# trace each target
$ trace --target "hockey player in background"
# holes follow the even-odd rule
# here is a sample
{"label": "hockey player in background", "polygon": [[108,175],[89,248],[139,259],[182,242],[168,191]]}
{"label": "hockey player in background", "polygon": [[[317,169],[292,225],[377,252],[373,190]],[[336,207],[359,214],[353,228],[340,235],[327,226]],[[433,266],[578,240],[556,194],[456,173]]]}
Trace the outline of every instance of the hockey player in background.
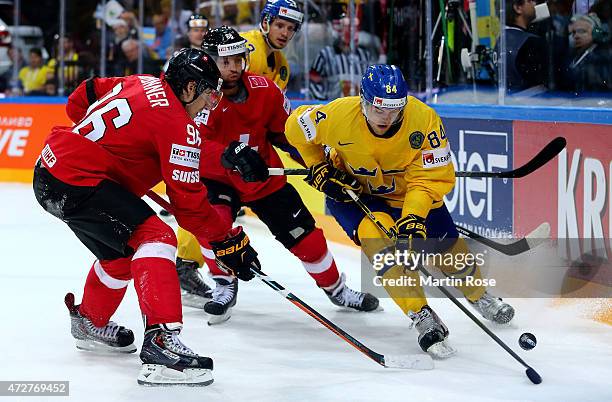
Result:
{"label": "hockey player in background", "polygon": [[[378,219],[388,228],[393,228],[400,240],[398,247],[414,239],[438,239],[436,252],[457,254],[469,252],[465,239],[460,239],[442,197],[453,189],[455,181],[454,171],[450,156],[450,149],[441,120],[435,111],[415,98],[408,96],[408,88],[400,70],[390,65],[369,66],[361,80],[360,96],[342,98],[325,105],[301,106],[292,113],[286,124],[287,140],[296,147],[311,171],[305,181],[327,195],[326,204],[328,209],[349,236],[370,257],[381,251],[371,239],[381,239],[385,236],[343,190],[350,189],[358,193],[363,192],[362,199]],[[429,307],[418,278],[418,271],[404,270],[403,266],[393,265],[379,270],[379,277],[392,279],[407,275],[415,278],[415,286],[386,287],[387,291],[404,313],[411,318],[419,333],[418,342],[422,349],[441,357],[452,354],[453,349],[444,342],[448,335],[448,330],[436,313]],[[460,288],[472,306],[486,318],[498,323],[508,323],[514,316],[514,309],[502,300],[491,296],[484,287],[464,286]],[[454,265],[438,266],[447,275],[458,273]],[[480,273],[476,265],[463,272],[479,277]],[[328,160],[324,152],[324,146],[332,148],[332,159]],[[357,180],[346,180],[346,175]]]}
{"label": "hockey player in background", "polygon": [[208,19],[203,15],[195,13],[191,15],[188,20],[187,23],[188,30],[186,35],[182,42],[180,47],[189,47],[199,49],[201,45],[202,39],[206,32],[208,31],[209,23]]}
{"label": "hockey player in background", "polygon": [[124,297],[129,281],[133,279],[145,325],[144,340],[140,355],[143,365],[137,382],[148,385],[166,385],[173,384],[206,385],[211,384],[213,364],[211,358],[198,356],[177,338],[183,324],[179,283],[175,269],[176,237],[172,229],[162,221],[140,196],[163,179],[178,222],[215,251],[220,265],[240,278],[247,280],[253,277],[249,267],[260,264],[241,226],[232,229],[232,222],[209,205],[206,189],[199,179],[200,150],[201,136],[192,118],[204,108],[214,109],[222,97],[220,73],[214,61],[201,50],[183,49],[171,59],[165,76],[161,79],[146,75],[111,78],[92,78],[81,84],[68,100],[67,113],[76,124],[72,127],[53,127],[34,170],[34,190],[37,200],[46,211],[65,222],[80,240],[96,257],[86,281],[81,305],[74,305],[74,294],[66,295],[65,301],[70,313],[72,334],[79,349],[124,353],[135,353],[133,331],[109,321]]}
{"label": "hockey player in background", "polygon": [[259,28],[239,34],[248,41],[247,47],[250,52],[250,59],[248,71],[266,77],[273,81],[284,91],[287,86],[290,72],[289,65],[282,51],[299,31],[303,20],[303,13],[295,0],[268,0],[262,10]]}
{"label": "hockey player in background", "polygon": [[[263,221],[281,244],[302,261],[305,269],[334,304],[362,311],[375,310],[379,301],[371,295],[352,290],[345,283],[345,274],[340,275],[321,229],[315,227],[314,219],[291,184],[282,176],[268,177],[268,167],[282,167],[282,162],[272,145],[291,152],[293,147],[288,146],[284,133],[285,122],[290,111],[289,102],[278,87],[269,79],[244,71],[248,58],[247,42],[232,28],[224,26],[208,31],[201,47],[216,60],[223,79],[223,97],[217,109],[209,113],[205,111],[196,118],[196,122],[209,128],[203,143],[203,153],[210,156],[202,160],[201,170],[202,180],[208,189],[209,200],[219,215],[228,220],[234,220],[240,207],[245,204]],[[211,317],[209,323],[213,324],[229,319],[230,308],[236,303],[238,281],[217,268],[212,251],[203,243],[201,250],[190,234],[179,228],[178,268],[184,300],[189,299],[192,306],[202,306]],[[205,260],[216,284],[215,289],[207,294],[208,289],[199,277],[197,269]],[[228,148],[214,157],[217,142]],[[301,160],[295,151],[292,156]]]}

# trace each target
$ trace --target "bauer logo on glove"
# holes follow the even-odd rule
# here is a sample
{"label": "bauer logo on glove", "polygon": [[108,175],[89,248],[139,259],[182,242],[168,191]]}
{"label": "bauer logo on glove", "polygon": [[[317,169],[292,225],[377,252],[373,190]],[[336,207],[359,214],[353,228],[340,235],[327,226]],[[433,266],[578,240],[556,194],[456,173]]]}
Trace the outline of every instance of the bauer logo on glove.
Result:
{"label": "bauer logo on glove", "polygon": [[221,159],[221,164],[228,169],[233,169],[239,172],[242,178],[246,182],[262,182],[267,180],[269,176],[268,167],[259,153],[245,143],[236,141],[232,141],[222,154]]}
{"label": "bauer logo on glove", "polygon": [[336,201],[343,202],[349,202],[353,200],[346,194],[346,190],[351,190],[358,194],[361,194],[361,185],[356,179],[347,173],[334,167],[327,162],[323,161],[315,165],[311,166],[309,174],[304,180],[310,185],[319,191],[323,192],[329,197]]}
{"label": "bauer logo on glove", "polygon": [[397,234],[399,238],[419,238],[423,239],[427,238],[426,231],[425,219],[419,216],[412,214],[408,214],[397,221],[395,225]]}
{"label": "bauer logo on glove", "polygon": [[220,269],[245,281],[252,279],[254,275],[251,271],[252,266],[259,269],[260,264],[257,258],[257,252],[251,247],[249,239],[240,226],[230,230],[230,236],[224,240],[220,241],[210,241],[210,244],[215,254],[217,264]]}
{"label": "bauer logo on glove", "polygon": [[232,245],[230,247],[223,249],[216,250],[215,253],[216,257],[222,257],[226,255],[232,254],[242,249],[249,244],[250,241],[247,235],[245,234],[244,238],[238,244]]}

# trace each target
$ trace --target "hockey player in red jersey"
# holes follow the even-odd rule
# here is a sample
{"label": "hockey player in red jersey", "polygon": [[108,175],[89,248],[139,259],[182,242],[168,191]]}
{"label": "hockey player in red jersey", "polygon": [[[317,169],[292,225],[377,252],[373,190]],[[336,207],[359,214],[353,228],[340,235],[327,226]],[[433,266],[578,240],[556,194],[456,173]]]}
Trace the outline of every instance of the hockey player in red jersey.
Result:
{"label": "hockey player in red jersey", "polygon": [[137,382],[148,385],[165,385],[174,384],[207,385],[212,382],[212,359],[196,355],[177,338],[183,323],[180,290],[175,267],[176,235],[140,197],[163,179],[178,222],[217,254],[217,262],[239,278],[247,280],[253,278],[250,267],[259,265],[256,255],[241,227],[233,228],[230,219],[219,214],[209,203],[206,189],[199,180],[201,136],[208,128],[197,128],[192,118],[204,108],[214,109],[222,97],[220,73],[214,61],[200,49],[183,49],[171,59],[166,74],[160,79],[146,75],[90,79],[81,84],[68,100],[67,113],[76,124],[72,127],[54,127],[47,139],[34,171],[34,192],[39,203],[48,212],[64,221],[80,240],[97,258],[89,272],[80,306],[74,305],[74,296],[70,293],[64,298],[71,315],[72,333],[80,349],[131,353],[136,351],[132,331],[109,321],[123,298],[130,280],[134,278],[134,284],[145,323],[144,341],[140,355],[143,365]]}
{"label": "hockey player in red jersey", "polygon": [[[272,145],[289,150],[284,134],[284,125],[290,111],[289,103],[279,88],[271,80],[244,71],[247,60],[246,41],[232,28],[223,26],[210,31],[205,35],[202,48],[215,59],[222,75],[224,96],[217,109],[209,112],[205,111],[195,118],[200,127],[209,127],[203,145],[203,152],[212,156],[202,160],[201,172],[202,180],[206,185],[210,202],[222,217],[233,220],[242,204],[248,206],[268,227],[278,241],[301,260],[306,270],[334,304],[362,311],[377,309],[378,300],[372,295],[355,291],[346,286],[344,274],[340,275],[325,240],[322,230],[316,227],[314,219],[293,187],[281,176],[268,177],[267,167],[282,167],[282,162]],[[198,293],[197,285],[205,286],[196,271],[202,254],[217,285],[211,293],[212,300],[204,304],[204,309],[211,317],[209,323],[221,322],[229,318],[230,309],[236,302],[237,280],[216,268],[211,250],[203,243],[201,252],[196,244],[195,256],[189,259],[194,253],[193,247],[189,248],[189,233],[179,231],[178,268],[183,294],[187,292],[196,298],[199,294],[206,296],[206,289]],[[222,143],[226,148],[225,152],[213,158],[215,143]]]}

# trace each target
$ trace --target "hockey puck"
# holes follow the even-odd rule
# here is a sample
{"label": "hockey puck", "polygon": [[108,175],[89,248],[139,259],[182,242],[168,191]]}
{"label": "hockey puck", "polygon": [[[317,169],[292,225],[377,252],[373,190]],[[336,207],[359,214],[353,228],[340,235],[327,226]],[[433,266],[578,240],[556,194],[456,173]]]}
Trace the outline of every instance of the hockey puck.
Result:
{"label": "hockey puck", "polygon": [[530,350],[534,348],[536,346],[537,342],[536,338],[533,334],[529,333],[523,333],[519,338],[519,344],[522,349],[526,350]]}
{"label": "hockey puck", "polygon": [[530,381],[535,384],[539,384],[542,382],[542,378],[541,377],[533,368],[529,367],[526,370],[526,374]]}

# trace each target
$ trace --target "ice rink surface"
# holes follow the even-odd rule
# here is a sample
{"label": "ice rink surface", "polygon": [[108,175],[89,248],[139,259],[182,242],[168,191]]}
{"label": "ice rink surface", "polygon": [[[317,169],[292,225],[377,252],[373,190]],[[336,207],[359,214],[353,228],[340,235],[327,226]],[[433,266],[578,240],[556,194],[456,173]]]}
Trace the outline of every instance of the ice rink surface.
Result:
{"label": "ice rink surface", "polygon": [[[557,306],[551,300],[531,299],[511,299],[518,313],[511,327],[490,327],[543,376],[542,385],[532,385],[524,374],[525,370],[446,299],[434,299],[429,302],[449,327],[451,343],[459,353],[448,361],[436,361],[436,369],[429,371],[385,369],[372,362],[257,279],[240,285],[238,303],[228,323],[214,327],[207,326],[204,312],[185,307],[182,340],[199,354],[211,356],[215,361],[214,384],[201,388],[146,388],[136,384],[140,362],[137,354],[119,356],[97,355],[76,350],[70,331],[69,317],[62,300],[67,291],[73,291],[80,302],[83,283],[94,258],[64,224],[44,212],[36,202],[29,185],[0,184],[0,234],[1,238],[0,299],[3,327],[0,349],[0,381],[44,380],[70,381],[70,399],[77,401],[381,401],[612,401],[612,327],[583,318],[580,309],[573,305]],[[305,272],[299,261],[274,240],[265,227],[254,218],[240,218],[260,255],[264,271],[363,343],[380,353],[419,353],[415,331],[391,300],[381,300],[384,311],[366,314],[343,311],[332,305]],[[113,320],[134,330],[138,348],[142,341],[142,321],[132,285]],[[329,244],[340,269],[347,273],[350,286],[359,288],[359,253],[357,249],[337,244]],[[533,332],[539,343],[533,351],[525,352],[518,347],[517,340],[522,332]]]}

